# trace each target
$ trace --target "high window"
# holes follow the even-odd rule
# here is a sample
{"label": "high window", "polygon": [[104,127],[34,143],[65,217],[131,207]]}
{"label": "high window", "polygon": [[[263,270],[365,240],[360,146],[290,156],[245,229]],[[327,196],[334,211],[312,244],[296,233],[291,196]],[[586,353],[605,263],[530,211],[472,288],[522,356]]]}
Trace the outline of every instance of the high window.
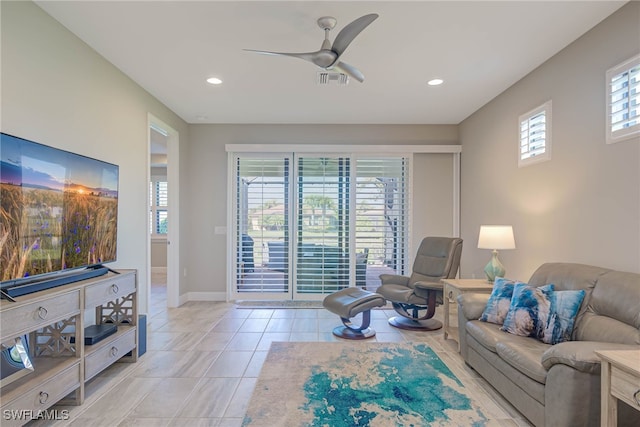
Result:
{"label": "high window", "polygon": [[549,101],[544,104],[519,117],[519,143],[518,166],[520,167],[551,159],[551,113],[552,103]]}
{"label": "high window", "polygon": [[166,236],[167,232],[168,202],[168,183],[164,180],[156,180],[152,179],[150,183],[150,231],[153,237],[159,235]]}
{"label": "high window", "polygon": [[640,54],[606,71],[607,91],[607,126],[606,143],[613,143],[629,139],[640,134]]}

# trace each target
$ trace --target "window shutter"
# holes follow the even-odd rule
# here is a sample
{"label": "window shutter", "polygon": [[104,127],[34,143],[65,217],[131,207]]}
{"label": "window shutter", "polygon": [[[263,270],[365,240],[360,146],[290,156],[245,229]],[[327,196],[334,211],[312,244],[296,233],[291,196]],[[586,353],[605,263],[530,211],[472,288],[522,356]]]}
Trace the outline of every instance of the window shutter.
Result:
{"label": "window shutter", "polygon": [[349,285],[349,205],[350,159],[343,157],[323,157],[303,156],[298,159],[297,218],[297,263],[296,290],[301,293],[331,293]]}
{"label": "window shutter", "polygon": [[[355,243],[357,256],[364,257],[367,263],[385,265],[392,268],[399,274],[404,274],[407,240],[407,223],[408,201],[407,193],[408,177],[408,160],[404,158],[386,158],[358,158],[356,169]],[[356,259],[356,281],[364,279],[358,276],[358,259]]]}
{"label": "window shutter", "polygon": [[249,156],[236,157],[236,198],[235,220],[236,224],[235,237],[238,250],[236,275],[238,279],[236,284],[238,292],[288,292],[289,258],[289,195],[290,158],[281,156]]}
{"label": "window shutter", "polygon": [[167,208],[168,204],[168,181],[162,181],[152,180],[150,184],[150,230],[152,235],[166,235],[168,230],[167,228],[168,212]]}
{"label": "window shutter", "polygon": [[156,184],[156,206],[160,207],[164,207],[168,206],[168,183],[165,181],[157,181]]}
{"label": "window shutter", "polygon": [[640,133],[640,55],[638,55],[607,71],[607,143],[613,143],[628,139]]}
{"label": "window shutter", "polygon": [[537,108],[519,117],[519,152],[518,163],[519,167],[525,166],[532,163],[550,159],[551,145],[551,100]]}

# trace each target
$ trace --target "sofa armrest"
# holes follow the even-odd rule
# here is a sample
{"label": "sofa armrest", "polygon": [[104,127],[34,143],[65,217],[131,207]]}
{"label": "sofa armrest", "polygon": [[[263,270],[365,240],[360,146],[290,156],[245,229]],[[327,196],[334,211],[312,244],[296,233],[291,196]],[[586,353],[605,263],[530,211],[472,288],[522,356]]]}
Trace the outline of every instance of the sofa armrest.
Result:
{"label": "sofa armrest", "polygon": [[490,296],[489,294],[465,293],[457,296],[458,307],[459,313],[463,315],[465,320],[476,320],[480,318],[485,308]]}
{"label": "sofa armrest", "polygon": [[403,285],[407,286],[409,282],[410,278],[406,276],[398,275],[386,274],[382,274],[378,277],[380,277],[381,283],[382,285],[389,284],[396,284]]}
{"label": "sofa armrest", "polygon": [[542,354],[542,364],[546,370],[550,370],[555,364],[563,364],[573,368],[581,372],[596,374],[600,374],[600,359],[595,353],[596,350],[628,350],[637,349],[637,346],[631,345],[612,343],[589,341],[566,341],[552,346]]}

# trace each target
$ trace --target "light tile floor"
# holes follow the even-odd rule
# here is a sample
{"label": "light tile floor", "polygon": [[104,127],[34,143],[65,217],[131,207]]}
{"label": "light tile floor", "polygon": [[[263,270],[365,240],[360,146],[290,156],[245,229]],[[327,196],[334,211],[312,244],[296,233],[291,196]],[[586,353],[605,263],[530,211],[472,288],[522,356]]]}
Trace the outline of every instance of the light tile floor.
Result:
{"label": "light tile floor", "polygon": [[[335,315],[323,309],[259,309],[241,308],[229,303],[213,302],[190,302],[176,309],[166,309],[166,290],[162,283],[162,277],[154,275],[151,296],[151,311],[148,315],[148,332],[147,351],[135,364],[117,363],[86,384],[85,403],[80,406],[57,406],[52,409],[69,410],[69,418],[65,421],[30,423],[35,425],[76,426],[240,426],[270,344],[274,341],[337,341],[330,331],[341,323]],[[443,339],[442,331],[428,333],[401,331],[388,325],[387,319],[394,314],[393,310],[372,310],[372,326],[377,332],[375,340],[383,342],[415,341],[428,343],[482,405],[483,412],[491,419],[490,426],[530,426],[518,412],[461,360],[454,341]]]}

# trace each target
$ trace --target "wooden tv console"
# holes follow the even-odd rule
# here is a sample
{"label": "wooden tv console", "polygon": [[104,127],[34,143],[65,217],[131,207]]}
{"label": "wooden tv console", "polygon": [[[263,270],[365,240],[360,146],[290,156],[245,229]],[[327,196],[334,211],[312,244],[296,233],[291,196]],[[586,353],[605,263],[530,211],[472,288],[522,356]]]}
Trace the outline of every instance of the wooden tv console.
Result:
{"label": "wooden tv console", "polygon": [[[17,337],[28,335],[31,360],[35,370],[7,384],[3,383],[0,393],[0,423],[4,426],[23,425],[56,403],[79,405],[83,403],[85,383],[116,361],[135,362],[138,354],[137,307],[137,275],[135,270],[120,270],[118,274],[110,272],[102,276],[17,297],[15,303],[3,299],[0,304],[0,342],[9,344]],[[92,345],[84,345],[84,329],[87,325],[85,311],[95,308],[95,324],[112,323],[117,324],[117,332]]]}

